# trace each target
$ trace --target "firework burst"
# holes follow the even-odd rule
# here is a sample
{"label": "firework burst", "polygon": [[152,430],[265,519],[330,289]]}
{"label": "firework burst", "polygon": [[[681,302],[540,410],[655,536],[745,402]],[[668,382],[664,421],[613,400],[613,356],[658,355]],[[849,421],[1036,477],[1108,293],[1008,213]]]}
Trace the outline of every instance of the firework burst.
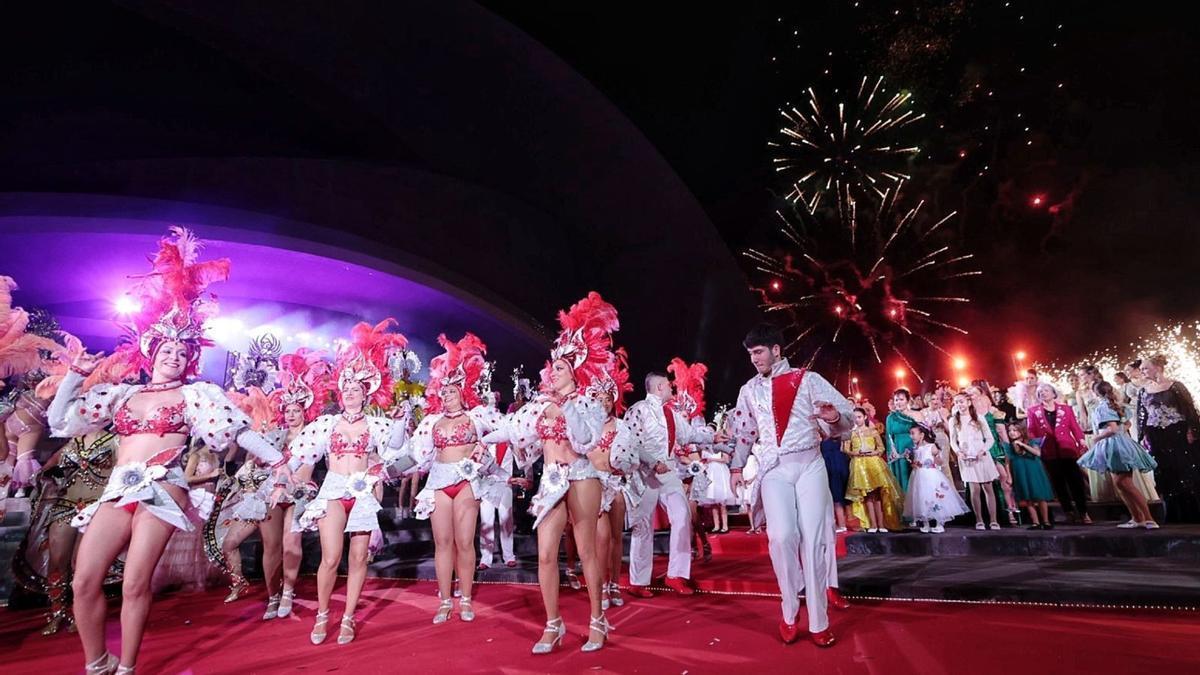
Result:
{"label": "firework burst", "polygon": [[1035,363],[1034,367],[1047,375],[1061,392],[1070,392],[1069,376],[1087,365],[1096,365],[1107,381],[1112,382],[1116,372],[1123,370],[1125,365],[1136,359],[1161,354],[1167,358],[1166,376],[1184,384],[1194,396],[1200,391],[1200,321],[1165,325],[1156,325],[1149,334],[1123,347],[1112,347],[1094,352],[1076,361],[1069,363]]}
{"label": "firework burst", "polygon": [[[854,370],[856,360],[878,363],[894,355],[906,369],[922,380],[907,351],[910,344],[946,352],[934,338],[947,331],[965,335],[967,331],[941,318],[938,312],[947,306],[966,304],[969,299],[948,290],[955,280],[983,273],[967,265],[974,255],[955,252],[944,227],[957,213],[935,219],[924,214],[924,201],[910,207],[902,206],[902,181],[884,193],[877,209],[860,210],[852,197],[847,200],[845,211],[820,210],[806,205],[777,212],[784,244],[772,252],[751,248],[744,253],[759,274],[767,276],[763,286],[754,288],[761,298],[761,306],[768,314],[785,317],[789,341],[784,350],[792,358],[799,356],[811,366],[819,357],[831,360],[837,372]],[[842,227],[843,214],[849,214],[851,228]],[[856,239],[849,233],[862,232]]]}
{"label": "firework burst", "polygon": [[788,176],[791,184],[786,198],[795,203],[804,203],[809,210],[815,209],[824,195],[833,192],[844,223],[854,220],[847,210],[851,201],[872,195],[881,198],[901,182],[910,178],[906,168],[908,160],[920,152],[920,148],[901,140],[901,130],[926,116],[913,110],[911,94],[907,92],[888,93],[883,77],[865,77],[850,91],[833,90],[832,102],[828,103],[811,88],[807,88],[805,103],[780,110],[784,123],[779,132],[778,139],[767,143],[774,153],[773,164],[777,172]]}

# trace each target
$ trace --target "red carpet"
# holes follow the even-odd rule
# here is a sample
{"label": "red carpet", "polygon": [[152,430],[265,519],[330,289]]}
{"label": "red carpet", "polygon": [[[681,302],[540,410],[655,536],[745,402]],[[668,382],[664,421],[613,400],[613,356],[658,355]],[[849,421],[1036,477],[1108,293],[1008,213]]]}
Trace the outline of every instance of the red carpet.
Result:
{"label": "red carpet", "polygon": [[[262,605],[257,599],[222,605],[223,592],[170,596],[155,603],[138,670],[141,675],[299,672],[392,673],[396,672],[511,673],[564,672],[698,674],[754,671],[755,675],[798,672],[907,674],[1092,672],[1096,673],[1185,672],[1200,662],[1200,626],[1195,615],[1180,612],[1073,610],[993,605],[899,602],[861,604],[833,615],[833,627],[842,643],[827,651],[804,642],[785,647],[774,634],[779,615],[777,600],[747,596],[703,595],[685,598],[666,593],[609,611],[615,626],[611,646],[595,654],[579,654],[587,619],[585,594],[565,590],[562,605],[569,632],[564,649],[548,657],[533,657],[527,652],[543,625],[540,597],[534,586],[486,585],[476,589],[478,621],[467,625],[456,619],[437,627],[430,623],[436,604],[433,583],[369,580],[360,614],[359,638],[349,646],[337,646],[333,631],[325,644],[313,647],[308,641],[314,602],[303,600],[300,617],[261,623]],[[81,673],[82,655],[75,635],[39,636],[39,612],[0,612],[0,633],[5,673]],[[110,644],[115,647],[119,629],[114,611],[109,627]],[[313,585],[309,579],[300,597],[312,598]],[[333,630],[341,610],[335,597]]]}

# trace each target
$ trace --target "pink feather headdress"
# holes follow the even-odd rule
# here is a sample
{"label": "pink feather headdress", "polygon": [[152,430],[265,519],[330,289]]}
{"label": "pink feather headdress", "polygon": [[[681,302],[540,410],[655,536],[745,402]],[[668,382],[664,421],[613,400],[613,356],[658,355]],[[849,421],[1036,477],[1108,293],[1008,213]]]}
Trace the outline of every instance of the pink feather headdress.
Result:
{"label": "pink feather headdress", "polygon": [[430,360],[430,378],[425,392],[428,413],[441,413],[443,406],[441,391],[446,386],[453,385],[459,389],[464,409],[468,410],[481,405],[479,382],[487,369],[486,354],[486,346],[477,336],[468,332],[457,342],[452,341],[443,334],[438,336],[438,342],[446,352]]}
{"label": "pink feather headdress", "polygon": [[46,360],[44,352],[49,352],[53,357],[62,353],[63,346],[46,337],[27,332],[30,317],[26,311],[18,307],[12,307],[12,291],[19,287],[11,277],[0,276],[0,380],[16,375],[22,375],[39,369],[45,370],[53,366],[53,361]]}
{"label": "pink feather headdress", "polygon": [[351,386],[360,385],[369,400],[384,409],[390,408],[393,400],[392,378],[387,365],[388,358],[393,350],[406,348],[408,340],[401,333],[388,333],[388,329],[397,325],[395,318],[389,318],[373,326],[363,321],[352,327],[350,344],[338,351],[336,365],[338,390],[342,391]]}
{"label": "pink feather headdress", "polygon": [[197,261],[202,244],[189,229],[172,225],[167,236],[160,240],[158,250],[151,260],[152,271],[140,277],[129,293],[139,308],[124,327],[128,335],[112,354],[106,358],[88,379],[87,384],[104,381],[118,382],[136,377],[139,371],[150,371],[157,348],[165,342],[180,341],[188,348],[187,376],[195,375],[198,370],[201,349],[213,343],[204,336],[204,322],[217,313],[216,297],[205,292],[211,283],[227,280],[231,265],[227,258],[201,262]]}
{"label": "pink feather headdress", "polygon": [[626,408],[624,397],[626,393],[632,392],[634,388],[630,380],[630,374],[628,366],[628,356],[625,348],[617,348],[613,353],[613,359],[608,369],[588,387],[587,392],[592,395],[607,394],[613,399],[613,415],[622,416]]}
{"label": "pink feather headdress", "polygon": [[294,353],[282,355],[279,360],[279,387],[271,392],[270,397],[282,425],[283,410],[289,405],[298,403],[304,411],[305,419],[310,422],[316,418],[336,388],[333,375],[333,367],[324,357],[324,353],[306,348],[301,348]]}

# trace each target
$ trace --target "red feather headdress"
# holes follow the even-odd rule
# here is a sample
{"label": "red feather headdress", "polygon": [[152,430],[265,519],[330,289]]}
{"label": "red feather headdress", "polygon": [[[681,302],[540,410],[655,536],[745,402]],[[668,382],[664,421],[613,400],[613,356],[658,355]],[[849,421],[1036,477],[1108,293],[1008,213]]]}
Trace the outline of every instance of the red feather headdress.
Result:
{"label": "red feather headdress", "polygon": [[622,416],[626,408],[624,397],[626,393],[632,392],[634,388],[630,380],[630,374],[628,366],[628,356],[625,348],[618,348],[614,351],[612,362],[604,374],[590,385],[587,391],[592,395],[608,394],[613,399],[613,415]]}
{"label": "red feather headdress", "polygon": [[542,371],[542,389],[549,389],[551,362],[561,359],[569,364],[573,372],[577,388],[583,392],[596,380],[603,377],[610,367],[614,358],[611,334],[619,329],[618,315],[615,307],[603,300],[597,292],[592,291],[583,299],[576,303],[567,311],[558,313],[558,319],[562,330],[551,352],[551,358]]}
{"label": "red feather headdress", "polygon": [[388,357],[393,349],[404,349],[407,345],[407,338],[399,333],[388,333],[388,329],[397,325],[395,318],[388,318],[373,326],[363,321],[352,327],[350,344],[338,351],[336,363],[338,391],[353,385],[361,385],[369,401],[384,409],[390,408],[393,400],[392,378],[387,365]]}
{"label": "red feather headdress", "polygon": [[689,366],[683,359],[676,357],[671,362],[666,369],[674,378],[674,384],[676,392],[674,399],[675,407],[690,420],[698,416],[702,417],[705,410],[705,380],[708,369],[706,365],[698,362]]}
{"label": "red feather headdress", "polygon": [[449,385],[457,386],[462,397],[464,409],[470,409],[482,404],[480,397],[481,379],[487,369],[486,354],[486,345],[476,336],[468,331],[459,342],[450,341],[444,334],[438,335],[438,343],[445,349],[444,353],[432,359],[430,363],[430,378],[425,392],[428,412],[437,414],[442,411],[443,404],[441,394],[442,388]]}

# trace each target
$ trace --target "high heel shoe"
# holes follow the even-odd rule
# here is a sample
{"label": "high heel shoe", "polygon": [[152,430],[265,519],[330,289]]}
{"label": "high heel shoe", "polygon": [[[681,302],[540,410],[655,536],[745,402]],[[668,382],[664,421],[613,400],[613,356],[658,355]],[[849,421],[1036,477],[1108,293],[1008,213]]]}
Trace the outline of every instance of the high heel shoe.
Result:
{"label": "high heel shoe", "polygon": [[568,570],[566,573],[568,584],[573,590],[581,590],[582,586],[580,581],[576,573],[572,570]]}
{"label": "high heel shoe", "polygon": [[241,595],[249,586],[248,582],[242,575],[233,575],[229,594],[224,598],[224,603],[231,603],[239,599]]}
{"label": "high heel shoe", "polygon": [[605,646],[607,636],[612,627],[608,622],[603,612],[599,617],[592,617],[589,624],[589,630],[601,633],[605,639],[598,642],[594,642],[589,639],[581,648],[580,652],[592,652],[597,651]]}
{"label": "high heel shoe", "polygon": [[610,582],[608,586],[610,605],[616,607],[620,607],[624,605],[624,601],[620,593],[621,593],[619,585],[614,582]]}
{"label": "high heel shoe", "polygon": [[275,619],[279,616],[279,608],[281,600],[281,596],[277,594],[269,597],[266,609],[263,616],[263,621]]}
{"label": "high heel shoe", "polygon": [[355,621],[353,616],[349,614],[345,614],[342,618],[340,628],[340,632],[337,641],[338,645],[343,645],[348,644],[354,640],[355,636]]}
{"label": "high heel shoe", "polygon": [[135,675],[135,670],[136,666],[129,666],[119,665],[113,675]]}
{"label": "high heel shoe", "polygon": [[535,655],[542,655],[551,653],[554,649],[560,645],[566,633],[565,625],[561,617],[547,621],[543,634],[555,634],[554,640],[548,643],[540,641],[534,644],[531,653]]}
{"label": "high heel shoe", "polygon": [[293,601],[295,593],[293,588],[284,587],[281,593],[277,613],[277,618],[284,618],[290,615],[293,610]]}
{"label": "high heel shoe", "polygon": [[466,622],[472,622],[475,618],[475,614],[472,605],[471,598],[467,596],[460,597],[459,605],[460,619]]}
{"label": "high heel shoe", "polygon": [[85,671],[86,675],[112,675],[119,666],[119,659],[113,654],[107,652],[92,662],[85,665]]}
{"label": "high heel shoe", "polygon": [[433,624],[438,624],[445,623],[449,618],[452,611],[452,599],[448,598],[441,599],[441,601],[432,621]]}
{"label": "high heel shoe", "polygon": [[329,615],[329,610],[320,611],[316,614],[313,628],[310,637],[312,644],[319,645],[326,639],[327,633],[326,629]]}

